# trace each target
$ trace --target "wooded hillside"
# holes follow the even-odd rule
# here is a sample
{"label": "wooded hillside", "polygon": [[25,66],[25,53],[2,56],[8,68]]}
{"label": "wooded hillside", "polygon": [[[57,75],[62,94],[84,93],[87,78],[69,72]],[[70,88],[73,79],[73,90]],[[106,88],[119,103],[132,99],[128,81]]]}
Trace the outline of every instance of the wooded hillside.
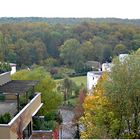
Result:
{"label": "wooded hillside", "polygon": [[[48,19],[51,20],[57,21],[58,24],[50,24],[46,22],[45,18],[1,18],[0,21],[2,23],[7,23],[5,24],[0,24],[0,60],[8,61],[17,63],[18,67],[27,66],[31,66],[32,64],[60,66],[64,65],[73,69],[80,72],[86,69],[85,62],[92,60],[102,62],[111,61],[112,57],[121,53],[128,53],[133,50],[137,50],[140,46],[140,25],[125,24],[120,22],[118,23],[111,23],[112,20],[106,19],[102,20],[107,22],[102,22],[98,23],[92,22],[91,23],[92,19],[86,19],[88,20],[81,23],[77,21],[83,21],[83,19]],[[65,24],[60,24],[66,22],[70,20],[75,22],[79,24],[73,24],[69,25]],[[35,21],[42,21],[40,22],[33,22]],[[125,22],[126,20],[120,20]],[[20,21],[22,23],[16,23]],[[99,22],[101,19],[98,19]]]}

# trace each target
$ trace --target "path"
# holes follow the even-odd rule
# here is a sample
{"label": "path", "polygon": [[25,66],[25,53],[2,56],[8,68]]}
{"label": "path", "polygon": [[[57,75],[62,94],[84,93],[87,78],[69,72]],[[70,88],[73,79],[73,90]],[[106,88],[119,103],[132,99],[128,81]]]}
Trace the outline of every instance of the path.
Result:
{"label": "path", "polygon": [[61,125],[60,134],[60,138],[63,139],[73,139],[74,138],[75,128],[72,124],[72,120],[74,116],[74,114],[72,110],[66,109],[60,109],[60,112],[62,116],[63,121]]}

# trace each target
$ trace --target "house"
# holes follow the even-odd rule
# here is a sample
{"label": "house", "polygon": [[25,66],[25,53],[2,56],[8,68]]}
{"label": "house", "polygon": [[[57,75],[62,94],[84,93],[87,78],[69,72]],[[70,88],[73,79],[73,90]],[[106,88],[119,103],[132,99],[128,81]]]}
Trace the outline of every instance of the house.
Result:
{"label": "house", "polygon": [[87,67],[92,68],[92,70],[97,70],[101,69],[101,65],[100,62],[96,61],[87,61],[86,64]]}
{"label": "house", "polygon": [[102,74],[102,71],[90,71],[92,72],[88,72],[87,75],[87,90],[90,92],[91,91],[93,87],[95,87],[98,81],[98,80]]}
{"label": "house", "polygon": [[107,62],[105,63],[103,63],[102,66],[102,71],[106,71],[111,72],[111,70],[112,64]]}
{"label": "house", "polygon": [[0,139],[26,139],[31,138],[31,137],[33,134],[33,118],[39,110],[43,104],[41,102],[41,93],[34,92],[34,86],[39,82],[37,81],[33,81],[15,80],[11,80],[10,77],[10,72],[5,72],[7,73],[0,74],[0,116],[5,116],[3,115],[8,114],[10,117],[4,118],[7,119],[5,122],[0,123]]}
{"label": "house", "polygon": [[11,71],[11,75],[15,73],[16,73],[16,64],[14,63],[10,63]]}
{"label": "house", "polygon": [[119,57],[119,61],[123,63],[123,61],[127,58],[128,54],[120,54]]}
{"label": "house", "polygon": [[[104,71],[111,72],[111,71],[113,64],[111,63],[105,62],[107,63],[103,63],[102,65],[102,69],[101,70],[103,71],[93,71],[87,72],[87,90],[90,92],[91,91],[93,87],[95,87],[98,81],[98,80]],[[119,61],[123,63],[126,58],[127,58],[128,54],[120,54],[119,57]]]}

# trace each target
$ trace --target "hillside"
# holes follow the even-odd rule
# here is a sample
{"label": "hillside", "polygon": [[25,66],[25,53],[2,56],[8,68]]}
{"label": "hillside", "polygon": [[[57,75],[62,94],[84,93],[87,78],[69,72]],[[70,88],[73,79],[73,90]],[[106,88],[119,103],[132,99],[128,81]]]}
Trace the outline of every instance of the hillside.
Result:
{"label": "hillside", "polygon": [[22,17],[24,18],[20,17],[17,18],[13,17],[2,17],[1,19],[0,17],[0,22],[1,24],[10,23],[17,23],[28,22],[26,23],[31,22],[46,22],[50,24],[64,24],[69,25],[74,24],[78,24],[82,22],[88,22],[103,23],[118,23],[129,24],[140,25],[140,19],[128,19],[112,18],[52,18],[36,17]]}

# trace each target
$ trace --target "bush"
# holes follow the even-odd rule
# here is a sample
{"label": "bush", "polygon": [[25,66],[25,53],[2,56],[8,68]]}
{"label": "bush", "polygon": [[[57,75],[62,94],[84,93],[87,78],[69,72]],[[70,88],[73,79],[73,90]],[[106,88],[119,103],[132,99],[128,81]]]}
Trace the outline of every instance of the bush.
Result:
{"label": "bush", "polygon": [[66,76],[75,74],[75,71],[72,69],[64,67],[54,67],[56,68],[52,68],[50,72],[53,78],[56,79],[61,79],[66,77]]}
{"label": "bush", "polygon": [[48,113],[46,114],[44,120],[47,121],[52,121],[53,120],[59,123],[59,125],[62,121],[62,117],[60,113],[61,112],[51,111],[50,112],[46,112]]}
{"label": "bush", "polygon": [[4,101],[5,99],[5,95],[1,94],[0,95],[0,101]]}
{"label": "bush", "polygon": [[56,116],[56,111],[49,111],[51,112],[47,112],[44,119],[45,119],[45,121],[55,120]]}
{"label": "bush", "polygon": [[11,117],[10,113],[5,113],[4,115],[0,115],[0,124],[8,124],[10,122],[11,118]]}
{"label": "bush", "polygon": [[1,63],[0,64],[0,73],[5,73],[3,72],[11,71],[11,68],[9,63],[3,63],[5,62]]}
{"label": "bush", "polygon": [[54,128],[55,128],[57,123],[55,123],[57,122],[53,120],[47,121],[43,120],[45,119],[35,119],[33,123],[33,129],[36,130],[54,130]]}

